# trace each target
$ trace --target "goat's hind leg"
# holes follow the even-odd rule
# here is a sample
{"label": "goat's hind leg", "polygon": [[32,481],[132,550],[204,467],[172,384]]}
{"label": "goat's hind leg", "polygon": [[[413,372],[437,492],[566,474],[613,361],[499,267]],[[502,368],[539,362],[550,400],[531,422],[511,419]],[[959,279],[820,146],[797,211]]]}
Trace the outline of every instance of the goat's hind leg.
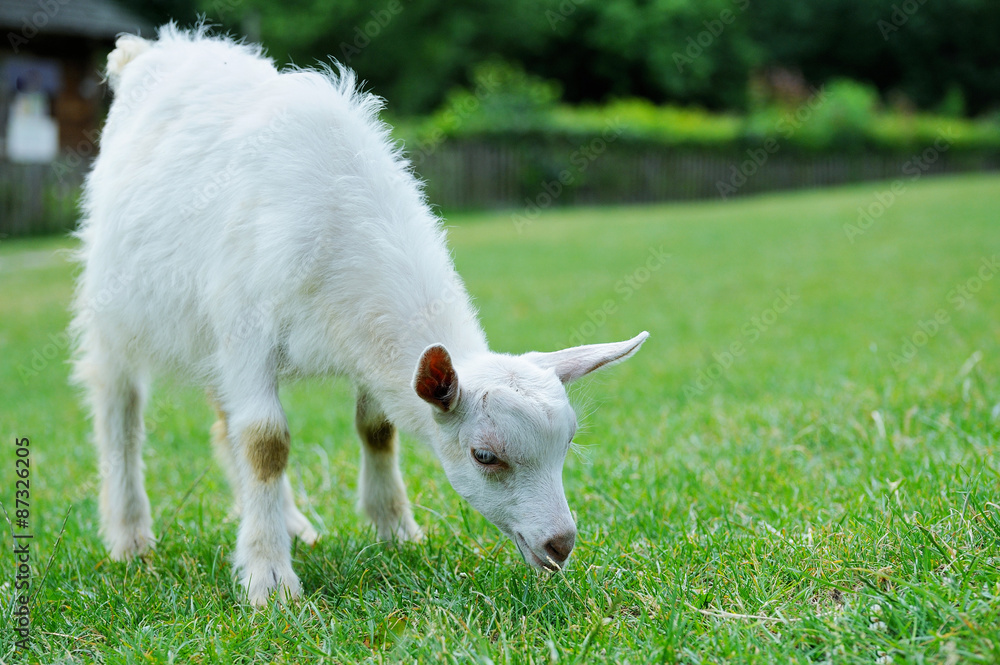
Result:
{"label": "goat's hind leg", "polygon": [[398,435],[395,427],[365,391],[360,388],[357,400],[356,425],[362,444],[362,456],[359,483],[359,505],[375,524],[379,539],[385,541],[416,541],[422,539],[422,532],[414,521],[398,462]]}
{"label": "goat's hind leg", "polygon": [[143,414],[146,386],[140,374],[101,360],[94,360],[92,356],[77,365],[77,375],[87,387],[92,407],[102,486],[100,497],[101,531],[111,558],[115,560],[126,560],[143,553],[155,544],[149,500],[144,487],[142,451],[145,436]]}
{"label": "goat's hind leg", "polygon": [[296,506],[293,492],[287,472],[283,476],[283,490],[286,527],[290,537],[297,538],[304,543],[311,546],[315,544],[319,538],[319,534],[306,517]]}
{"label": "goat's hind leg", "polygon": [[212,391],[208,390],[208,400],[216,414],[216,419],[210,430],[214,454],[217,462],[224,472],[230,489],[234,498],[234,502],[231,517],[239,517],[242,512],[240,485],[240,477],[237,469],[235,456],[229,437],[228,417]]}

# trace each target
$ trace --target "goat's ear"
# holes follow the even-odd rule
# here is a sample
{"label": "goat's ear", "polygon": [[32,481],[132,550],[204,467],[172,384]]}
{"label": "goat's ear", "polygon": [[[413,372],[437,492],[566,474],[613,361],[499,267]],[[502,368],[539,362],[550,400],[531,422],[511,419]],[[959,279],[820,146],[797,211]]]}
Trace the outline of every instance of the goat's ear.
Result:
{"label": "goat's ear", "polygon": [[441,412],[446,413],[452,409],[459,396],[459,382],[450,355],[443,345],[432,345],[423,351],[416,370],[413,383],[416,393],[425,401],[438,408]]}
{"label": "goat's ear", "polygon": [[536,352],[525,354],[524,358],[545,369],[553,369],[560,380],[565,384],[573,381],[591,372],[625,360],[635,354],[650,334],[644,331],[630,340],[621,342],[585,345],[548,353]]}

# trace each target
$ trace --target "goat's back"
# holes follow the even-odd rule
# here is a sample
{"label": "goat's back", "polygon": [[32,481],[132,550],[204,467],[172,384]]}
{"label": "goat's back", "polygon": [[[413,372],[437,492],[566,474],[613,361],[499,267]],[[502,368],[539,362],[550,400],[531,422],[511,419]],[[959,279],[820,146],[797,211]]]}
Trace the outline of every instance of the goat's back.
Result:
{"label": "goat's back", "polygon": [[[156,42],[121,41],[109,60],[109,73],[115,95],[95,165],[86,185],[81,229],[83,270],[77,299],[78,325],[87,336],[95,330],[108,347],[126,350],[139,361],[209,371],[222,346],[246,346],[248,354],[281,345],[284,359],[299,370],[363,374],[380,354],[391,353],[390,330],[445,293],[455,292],[464,304],[465,294],[452,268],[437,219],[427,210],[419,186],[378,120],[379,98],[357,92],[351,72],[279,71],[255,48],[166,26]],[[475,319],[467,308],[459,307],[458,320]]]}

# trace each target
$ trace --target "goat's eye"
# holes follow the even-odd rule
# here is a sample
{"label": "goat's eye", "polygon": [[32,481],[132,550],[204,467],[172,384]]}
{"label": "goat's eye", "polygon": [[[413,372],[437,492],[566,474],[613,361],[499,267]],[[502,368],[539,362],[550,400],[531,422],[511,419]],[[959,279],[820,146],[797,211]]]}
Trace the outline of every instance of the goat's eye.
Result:
{"label": "goat's eye", "polygon": [[496,465],[500,463],[499,458],[492,452],[486,449],[473,449],[472,454],[476,461],[483,465],[488,466]]}

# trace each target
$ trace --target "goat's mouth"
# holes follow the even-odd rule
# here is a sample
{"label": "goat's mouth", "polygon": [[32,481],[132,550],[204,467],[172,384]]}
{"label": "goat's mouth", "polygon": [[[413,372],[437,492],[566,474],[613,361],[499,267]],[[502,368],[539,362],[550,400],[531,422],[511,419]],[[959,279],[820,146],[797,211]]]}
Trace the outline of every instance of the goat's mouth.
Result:
{"label": "goat's mouth", "polygon": [[550,557],[546,557],[547,561],[537,556],[527,543],[521,533],[515,531],[512,539],[526,564],[532,567],[554,573],[560,571],[561,567],[554,561]]}

